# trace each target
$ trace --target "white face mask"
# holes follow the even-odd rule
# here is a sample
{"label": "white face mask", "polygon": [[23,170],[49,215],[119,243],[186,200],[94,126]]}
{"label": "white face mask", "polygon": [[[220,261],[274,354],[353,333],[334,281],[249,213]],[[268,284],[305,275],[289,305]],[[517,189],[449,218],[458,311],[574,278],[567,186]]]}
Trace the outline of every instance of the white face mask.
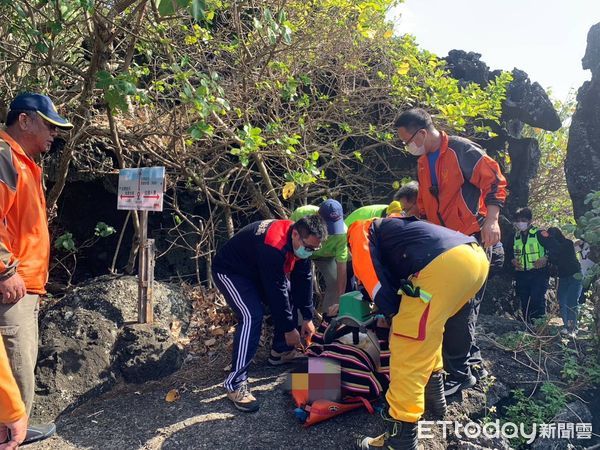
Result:
{"label": "white face mask", "polygon": [[413,142],[410,142],[407,147],[407,151],[411,154],[415,156],[419,156],[424,155],[426,151],[424,145],[418,146]]}
{"label": "white face mask", "polygon": [[517,230],[522,231],[526,231],[528,228],[528,222],[515,222],[514,225]]}

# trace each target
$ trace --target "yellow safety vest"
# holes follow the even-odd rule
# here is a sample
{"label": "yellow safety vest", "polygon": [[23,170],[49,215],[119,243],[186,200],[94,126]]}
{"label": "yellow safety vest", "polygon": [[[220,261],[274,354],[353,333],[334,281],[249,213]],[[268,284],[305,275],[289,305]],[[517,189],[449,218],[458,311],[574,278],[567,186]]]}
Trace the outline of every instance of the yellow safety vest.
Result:
{"label": "yellow safety vest", "polygon": [[533,227],[528,230],[528,236],[525,246],[523,243],[520,232],[516,232],[514,240],[514,256],[521,264],[522,268],[516,270],[521,271],[526,271],[534,269],[534,263],[539,259],[545,256],[546,252],[544,247],[540,243],[537,237],[538,228]]}

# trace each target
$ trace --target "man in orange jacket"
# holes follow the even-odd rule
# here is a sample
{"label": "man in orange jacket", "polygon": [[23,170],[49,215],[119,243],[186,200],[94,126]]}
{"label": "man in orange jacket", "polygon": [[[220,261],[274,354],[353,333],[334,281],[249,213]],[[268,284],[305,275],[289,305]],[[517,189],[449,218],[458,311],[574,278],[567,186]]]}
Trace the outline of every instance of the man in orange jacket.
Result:
{"label": "man in orange jacket", "polygon": [[[506,197],[506,181],[496,161],[489,157],[481,147],[468,139],[449,135],[436,129],[429,114],[424,109],[414,108],[403,112],[395,122],[398,136],[403,142],[408,152],[418,157],[418,172],[419,192],[417,200],[421,217],[434,223],[476,238],[486,249],[491,248],[497,261],[492,261],[493,265],[501,265],[504,257],[500,241],[499,213]],[[488,375],[482,364],[482,358],[475,337],[475,329],[482,295],[481,291],[446,323],[443,347],[444,367],[448,375],[445,382],[446,396],[475,385],[478,380]]]}
{"label": "man in orange jacket", "polygon": [[[11,450],[17,448],[20,443],[22,443],[26,436],[28,419],[22,399],[16,382],[12,374],[4,345],[2,339],[0,339],[0,450]],[[7,431],[10,431],[10,441],[8,435]]]}
{"label": "man in orange jacket", "polygon": [[[39,296],[44,294],[48,275],[50,244],[42,179],[42,170],[36,162],[42,154],[48,151],[59,129],[69,129],[73,126],[59,114],[48,96],[32,93],[22,93],[11,102],[6,121],[6,129],[0,132],[0,333],[28,415],[31,411],[34,396],[35,380],[34,370],[36,365],[38,346],[38,310]],[[28,432],[33,441],[36,434],[41,438],[55,430],[53,423],[39,427],[31,427]]]}

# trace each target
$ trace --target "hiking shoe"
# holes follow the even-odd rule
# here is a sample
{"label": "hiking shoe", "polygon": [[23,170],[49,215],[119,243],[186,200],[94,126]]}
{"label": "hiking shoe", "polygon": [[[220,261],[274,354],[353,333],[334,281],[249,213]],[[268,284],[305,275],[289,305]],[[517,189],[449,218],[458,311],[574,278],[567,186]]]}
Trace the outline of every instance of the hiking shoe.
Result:
{"label": "hiking shoe", "polygon": [[471,372],[471,373],[475,378],[477,382],[489,376],[489,372],[481,365],[476,365],[470,366]]}
{"label": "hiking shoe", "polygon": [[237,409],[243,412],[254,412],[259,410],[259,404],[255,397],[252,395],[246,383],[242,383],[236,390],[227,392],[227,396],[232,402]]}
{"label": "hiking shoe", "polygon": [[470,375],[462,380],[458,380],[450,376],[446,377],[444,384],[444,394],[447,398],[447,396],[453,395],[465,389],[471,388],[475,386],[477,382],[476,378],[472,375]]}
{"label": "hiking shoe", "polygon": [[56,427],[54,423],[50,423],[33,426],[29,426],[27,430],[26,437],[21,446],[29,444],[43,440],[48,438],[54,435],[56,431]]}
{"label": "hiking shoe", "polygon": [[272,349],[268,359],[268,363],[273,366],[277,366],[285,364],[298,362],[307,360],[307,356],[303,353],[295,349],[285,352],[277,352]]}

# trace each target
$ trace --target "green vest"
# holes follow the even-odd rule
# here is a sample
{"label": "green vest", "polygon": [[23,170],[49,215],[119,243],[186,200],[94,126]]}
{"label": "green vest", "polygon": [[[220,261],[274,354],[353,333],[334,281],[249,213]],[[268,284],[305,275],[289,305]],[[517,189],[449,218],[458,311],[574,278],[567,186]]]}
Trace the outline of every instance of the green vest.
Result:
{"label": "green vest", "polygon": [[534,269],[534,263],[539,259],[546,255],[545,248],[540,243],[537,237],[538,228],[533,227],[528,230],[528,237],[525,245],[523,245],[520,232],[516,232],[514,240],[514,256],[521,264],[522,268],[517,270],[522,271],[526,271]]}

